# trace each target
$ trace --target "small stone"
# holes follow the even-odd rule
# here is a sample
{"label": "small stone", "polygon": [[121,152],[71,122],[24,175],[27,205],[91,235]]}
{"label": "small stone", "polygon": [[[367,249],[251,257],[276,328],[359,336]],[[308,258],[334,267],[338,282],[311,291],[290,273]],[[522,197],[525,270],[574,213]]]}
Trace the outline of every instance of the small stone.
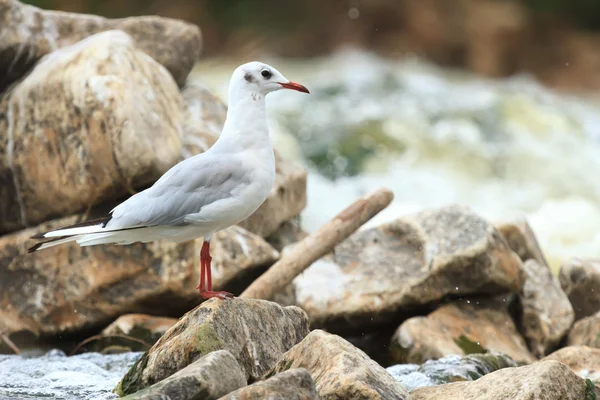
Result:
{"label": "small stone", "polygon": [[464,301],[459,301],[442,306],[425,317],[413,317],[403,322],[392,337],[390,348],[392,359],[397,362],[422,363],[427,360],[436,359],[455,354],[459,355],[489,351],[503,353],[515,360],[529,363],[535,360],[527,348],[504,304],[496,300],[482,300],[475,302],[468,303]]}
{"label": "small stone", "polygon": [[600,311],[595,314],[577,321],[573,326],[568,336],[567,343],[569,346],[580,345],[600,348]]}
{"label": "small stone", "polygon": [[157,342],[131,369],[119,384],[123,394],[133,393],[168,377],[208,353],[223,349],[229,351],[243,368],[245,377],[255,381],[273,367],[282,354],[301,340],[308,334],[308,316],[298,307],[283,307],[273,302],[235,298],[226,300],[210,299],[186,314],[170,329]]}
{"label": "small stone", "polygon": [[[28,239],[37,232],[50,230],[77,222],[77,217],[69,217],[0,237],[0,332],[7,333],[27,331],[44,336],[51,336],[102,327],[121,315],[129,313],[149,313],[176,317],[203,301],[196,289],[199,279],[199,254],[203,239],[179,243],[161,241],[145,244],[80,247],[75,242],[28,254],[26,250],[31,243]],[[217,233],[211,243],[213,282],[215,290],[240,289],[252,274],[273,263],[279,255],[261,238],[236,226]]]}
{"label": "small stone", "polygon": [[393,377],[382,367],[372,360],[363,352],[339,336],[330,334],[320,330],[314,330],[299,343],[284,354],[279,361],[267,375],[267,377],[295,368],[305,368],[314,379],[319,397],[323,400],[344,399],[363,400],[378,399],[410,400],[409,394],[403,386],[395,381]]}
{"label": "small stone", "polygon": [[526,220],[516,220],[518,221],[503,222],[496,225],[497,228],[507,241],[511,249],[520,257],[523,262],[532,259],[542,265],[549,266],[540,247],[533,231]]}
{"label": "small stone", "polygon": [[600,349],[586,346],[568,346],[556,351],[546,357],[541,361],[550,360],[556,360],[568,366],[581,377],[585,379],[589,379],[596,385],[599,396],[600,394]]}
{"label": "small stone", "polygon": [[504,368],[484,376],[472,382],[460,382],[431,387],[425,387],[417,389],[411,393],[412,400],[502,400],[530,400],[534,399],[555,400],[586,400],[594,397],[585,397],[590,392],[584,380],[578,376],[567,366],[557,361],[548,360],[517,368]]}
{"label": "small stone", "polygon": [[[175,399],[192,399],[215,400],[247,384],[244,371],[232,354],[225,350],[217,350],[203,356],[160,382],[123,398],[129,400],[152,400]],[[121,388],[117,387],[115,392],[122,396]]]}
{"label": "small stone", "polygon": [[401,313],[414,313],[415,309],[436,304],[449,295],[488,294],[519,291],[523,282],[520,259],[509,247],[502,235],[490,224],[467,208],[457,205],[423,212],[402,218],[374,229],[359,231],[336,247],[333,254],[314,263],[301,275],[294,279],[295,302],[309,314],[312,326],[323,326],[336,330],[363,330],[366,325],[379,325],[389,323],[389,319]]}
{"label": "small stone", "polygon": [[221,398],[220,400],[248,400],[252,399],[285,400],[320,400],[315,388],[315,384],[310,374],[305,369],[299,368],[282,372],[266,380],[257,382],[249,386],[244,387]]}
{"label": "small stone", "polygon": [[273,246],[277,250],[281,252],[286,246],[292,245],[305,238],[309,234],[302,230],[299,219],[294,219],[285,222],[274,232],[266,238],[267,242]]}
{"label": "small stone", "polygon": [[132,17],[121,19],[108,19],[98,16],[47,10],[24,4],[16,0],[0,0],[0,25],[3,29],[0,33],[0,92],[9,84],[20,77],[43,56],[59,49],[75,43],[100,32],[116,29],[124,31],[134,39],[138,47],[167,69],[180,86],[183,86],[190,71],[199,58],[202,43],[200,31],[197,26],[178,20],[155,16]]}
{"label": "small stone", "polygon": [[559,278],[562,288],[569,298],[575,312],[575,319],[576,321],[600,311],[600,260],[585,259],[573,258],[564,263],[560,269]]}
{"label": "small stone", "polygon": [[485,354],[472,354],[464,356],[453,355],[444,357],[437,360],[429,360],[421,365],[411,364],[398,364],[387,368],[387,371],[410,391],[426,386],[434,386],[447,383],[462,381],[472,381],[490,373],[503,368],[513,367],[518,366],[511,358],[503,354],[497,353],[487,353]]}
{"label": "small stone", "polygon": [[568,332],[574,320],[574,312],[567,296],[563,291],[557,277],[553,275],[548,266],[544,265],[533,259],[528,259],[523,266],[526,277],[525,282],[519,296],[521,308],[520,330],[525,338],[532,353],[537,357],[542,357],[555,349],[561,340]]}

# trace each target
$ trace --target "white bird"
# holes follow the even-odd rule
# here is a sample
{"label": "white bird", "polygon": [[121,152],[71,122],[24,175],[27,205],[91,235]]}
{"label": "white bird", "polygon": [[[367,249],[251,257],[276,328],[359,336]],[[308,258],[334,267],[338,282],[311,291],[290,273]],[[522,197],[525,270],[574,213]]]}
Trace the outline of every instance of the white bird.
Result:
{"label": "white bird", "polygon": [[52,239],[36,244],[28,250],[32,252],[75,240],[81,246],[115,243],[124,245],[136,242],[148,242],[164,239],[179,242],[203,237],[204,241],[200,254],[200,281],[197,288],[203,298],[217,297],[222,298],[233,297],[229,292],[212,292],[210,242],[215,232],[236,224],[253,214],[265,200],[271,191],[275,177],[275,160],[267,125],[265,99],[266,94],[285,88],[310,93],[304,86],[290,81],[274,68],[261,62],[251,62],[238,67],[232,75],[228,92],[229,106],[225,123],[221,134],[215,144],[205,152],[184,160],[172,167],[151,187],[134,195],[116,207],[105,217],[51,231],[33,236],[34,239]]}

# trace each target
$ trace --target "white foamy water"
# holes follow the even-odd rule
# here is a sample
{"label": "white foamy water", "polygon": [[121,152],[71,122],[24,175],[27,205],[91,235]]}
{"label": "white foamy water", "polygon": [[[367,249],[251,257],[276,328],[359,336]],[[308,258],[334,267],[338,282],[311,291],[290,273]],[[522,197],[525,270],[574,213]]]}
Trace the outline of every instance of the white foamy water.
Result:
{"label": "white foamy water", "polygon": [[[396,193],[393,204],[368,224],[373,226],[407,213],[454,203],[466,204],[490,220],[525,218],[529,221],[554,269],[567,257],[600,257],[600,107],[574,97],[555,93],[527,77],[493,80],[449,72],[415,60],[389,61],[363,52],[347,51],[327,58],[307,61],[268,60],[289,78],[305,84],[312,91],[310,96],[292,93],[275,93],[268,98],[271,129],[276,148],[287,157],[303,163],[310,171],[308,183],[308,206],[301,216],[305,229],[314,230],[357,197],[382,186],[387,186]],[[199,78],[224,98],[230,74],[237,63],[207,60],[197,68],[193,79]]]}
{"label": "white foamy water", "polygon": [[112,392],[120,380],[142,353],[128,353],[113,355],[104,355],[97,353],[89,353],[68,357],[61,350],[53,350],[41,357],[27,357],[12,355],[0,355],[0,399],[39,399],[88,400],[110,400],[120,398]]}

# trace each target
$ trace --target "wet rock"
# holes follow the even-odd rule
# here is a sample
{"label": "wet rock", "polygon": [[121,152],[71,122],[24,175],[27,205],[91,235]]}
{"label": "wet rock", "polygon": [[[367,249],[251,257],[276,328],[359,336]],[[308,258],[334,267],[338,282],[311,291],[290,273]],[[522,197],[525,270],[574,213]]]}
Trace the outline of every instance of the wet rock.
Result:
{"label": "wet rock", "polygon": [[452,400],[456,399],[467,400],[526,400],[533,399],[556,400],[575,400],[588,399],[585,394],[590,393],[584,380],[571,371],[569,367],[556,361],[543,361],[531,365],[515,368],[505,368],[487,375],[472,382],[460,382],[431,387],[419,388],[411,393],[412,400]]}
{"label": "wet rock", "polygon": [[556,360],[568,366],[581,377],[585,379],[590,379],[596,386],[597,395],[600,395],[600,349],[586,346],[569,346],[556,351],[546,357],[541,361],[550,360]]}
{"label": "wet rock", "polygon": [[393,336],[390,348],[392,358],[398,362],[421,363],[428,360],[455,354],[483,353],[487,350],[505,354],[517,361],[532,362],[534,359],[516,328],[506,307],[499,301],[482,300],[472,301],[468,300],[444,305],[425,317],[413,317],[402,323]]}
{"label": "wet rock", "polygon": [[535,259],[530,259],[522,265],[526,275],[525,282],[519,296],[521,306],[520,329],[525,338],[532,353],[537,357],[542,357],[552,351],[569,331],[574,320],[574,312],[568,298],[562,289],[557,277],[553,275],[548,266],[538,263]]}
{"label": "wet rock", "polygon": [[452,206],[423,212],[402,218],[374,229],[360,231],[336,247],[333,255],[316,262],[293,281],[296,302],[311,316],[311,325],[332,327],[349,325],[362,329],[367,324],[389,323],[390,317],[403,312],[414,313],[414,309],[433,304],[450,295],[464,295],[476,293],[499,293],[519,290],[523,280],[520,260],[511,250],[502,235],[490,224],[465,207]]}
{"label": "wet rock", "polygon": [[309,334],[298,344],[285,353],[267,376],[271,376],[293,368],[305,368],[310,373],[314,380],[318,394],[321,399],[394,399],[398,400],[411,398],[405,388],[400,384],[382,367],[373,361],[364,353],[339,336],[330,334],[320,330],[314,330]]}
{"label": "wet rock", "polygon": [[[196,289],[199,278],[198,258],[202,240],[180,243],[158,242],[125,246],[101,246],[81,247],[72,243],[29,254],[26,251],[29,237],[36,233],[76,222],[76,217],[69,217],[0,237],[0,332],[30,331],[46,336],[100,327],[126,313],[149,313],[177,317],[202,301]],[[213,285],[219,289],[227,289],[245,275],[272,263],[278,254],[261,238],[238,227],[231,227],[216,234],[212,242]]]}
{"label": "wet rock", "polygon": [[182,21],[155,16],[135,17],[120,19],[108,19],[97,16],[46,10],[23,4],[16,0],[0,0],[0,25],[2,29],[0,35],[0,92],[11,82],[19,78],[42,57],[58,49],[75,43],[91,35],[104,31],[116,29],[124,31],[134,39],[138,47],[166,68],[181,87],[198,58],[201,50],[201,37],[199,28],[191,24]]}
{"label": "wet rock", "polygon": [[582,319],[576,322],[569,333],[567,340],[567,344],[570,346],[577,345],[589,346],[591,347],[600,348],[600,311],[593,315]]}
{"label": "wet rock", "polygon": [[257,300],[245,300],[236,298],[226,301],[215,299],[210,300],[184,315],[128,372],[119,385],[119,390],[125,394],[133,393],[168,377],[203,356],[213,351],[224,349],[230,352],[244,369],[245,378],[256,380],[272,367],[284,352],[300,341],[308,332],[308,318],[302,310],[296,307],[282,307],[272,302]]}
{"label": "wet rock", "polygon": [[[132,400],[192,399],[214,400],[235,390],[246,385],[245,372],[231,353],[225,350],[219,350],[207,354],[165,379],[147,388],[125,397],[123,399]],[[123,395],[117,388],[116,393]]]}
{"label": "wet rock", "polygon": [[437,360],[428,360],[423,365],[409,364],[398,364],[387,368],[387,371],[399,382],[410,391],[426,386],[434,386],[447,383],[462,381],[472,381],[497,370],[504,368],[518,366],[510,357],[503,354],[497,353],[487,353],[485,354],[473,354],[461,357],[457,355],[447,356]]}
{"label": "wet rock", "polygon": [[315,388],[315,384],[310,374],[305,369],[299,368],[282,372],[266,380],[257,382],[249,386],[242,388],[223,397],[219,400],[240,400],[255,399],[284,400],[318,400],[319,398]]}
{"label": "wet rock", "polygon": [[564,263],[560,269],[559,278],[562,288],[569,298],[574,310],[576,321],[583,318],[594,314],[600,310],[600,260],[585,259],[573,258]]}
{"label": "wet rock", "polygon": [[517,220],[519,221],[503,222],[496,225],[497,228],[507,241],[511,249],[520,257],[523,262],[532,259],[542,265],[549,266],[539,245],[534,233],[526,220]]}
{"label": "wet rock", "polygon": [[176,83],[163,67],[136,47],[130,37],[119,31],[107,31],[51,53],[40,61],[26,78],[0,97],[0,131],[7,132],[0,141],[0,180],[5,184],[0,199],[0,232],[12,231],[48,220],[53,217],[69,215],[108,199],[114,199],[126,194],[128,190],[152,183],[163,173],[182,158],[182,124],[185,106]]}

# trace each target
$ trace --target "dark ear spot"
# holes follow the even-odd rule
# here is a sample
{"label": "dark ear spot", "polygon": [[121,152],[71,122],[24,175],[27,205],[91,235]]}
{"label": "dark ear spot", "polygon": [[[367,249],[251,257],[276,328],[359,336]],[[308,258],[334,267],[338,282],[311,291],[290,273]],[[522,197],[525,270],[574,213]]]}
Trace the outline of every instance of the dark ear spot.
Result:
{"label": "dark ear spot", "polygon": [[244,77],[244,78],[247,82],[251,83],[255,81],[253,76],[249,73],[246,73]]}

